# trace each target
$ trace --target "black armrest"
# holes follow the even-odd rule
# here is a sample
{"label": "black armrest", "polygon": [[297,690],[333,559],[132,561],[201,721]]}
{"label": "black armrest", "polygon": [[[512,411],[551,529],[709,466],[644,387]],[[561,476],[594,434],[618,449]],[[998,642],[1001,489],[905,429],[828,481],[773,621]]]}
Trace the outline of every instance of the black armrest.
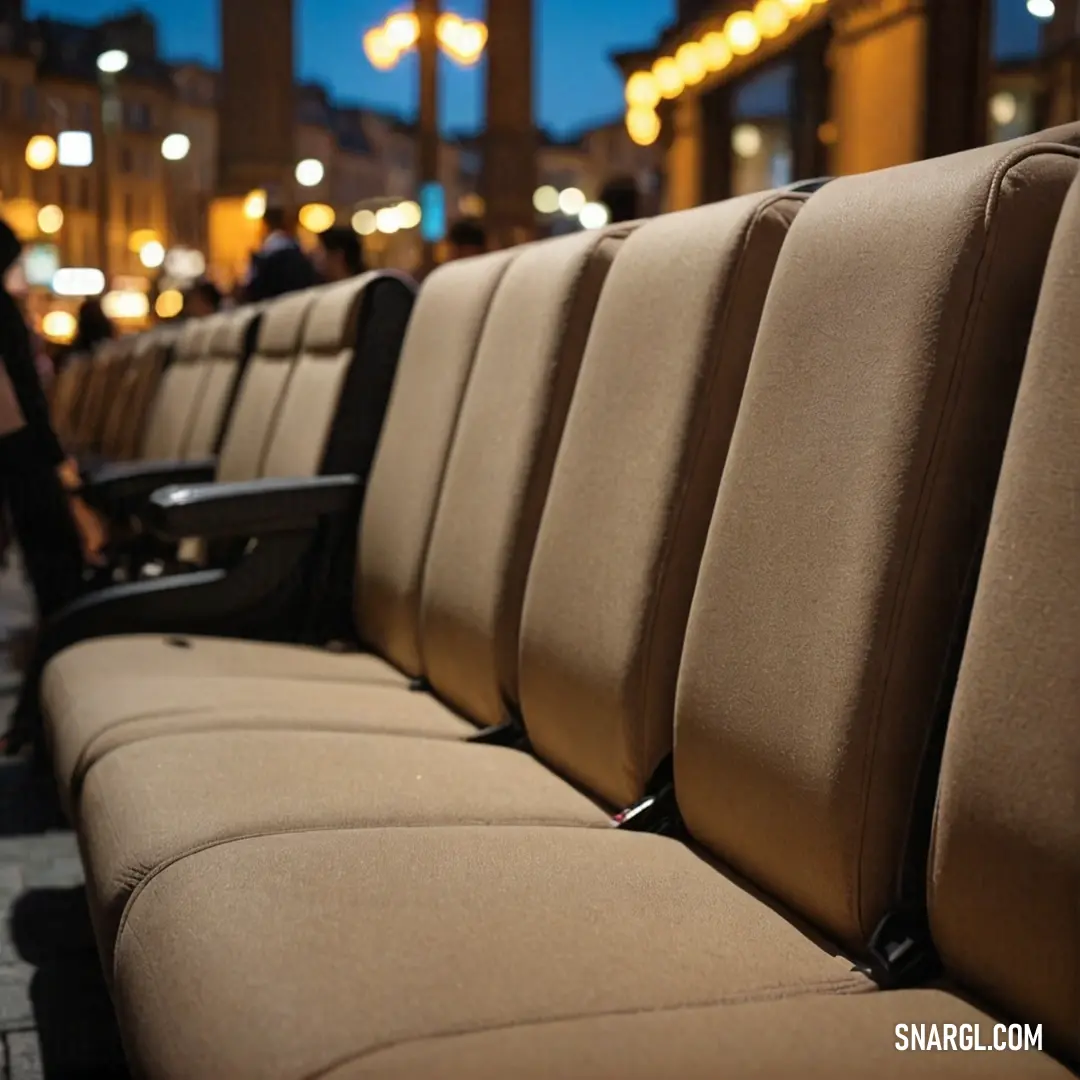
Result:
{"label": "black armrest", "polygon": [[360,479],[355,474],[304,478],[276,478],[219,484],[175,485],[162,488],[153,494],[142,516],[146,525],[162,537],[177,540],[187,537],[213,539],[258,537],[276,533],[313,530],[323,518],[347,513],[357,507],[361,492]]}
{"label": "black armrest", "polygon": [[88,473],[83,479],[83,493],[89,503],[114,517],[129,516],[140,510],[155,491],[167,485],[204,483],[213,480],[216,468],[216,460],[211,458],[192,461],[156,461],[115,463],[103,466]]}

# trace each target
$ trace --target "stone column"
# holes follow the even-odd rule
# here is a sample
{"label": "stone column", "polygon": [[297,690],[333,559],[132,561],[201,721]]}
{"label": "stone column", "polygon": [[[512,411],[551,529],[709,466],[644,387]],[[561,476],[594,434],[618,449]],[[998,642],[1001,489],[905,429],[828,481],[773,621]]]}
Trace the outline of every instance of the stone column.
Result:
{"label": "stone column", "polygon": [[223,195],[239,196],[255,188],[267,188],[276,199],[291,201],[295,152],[294,143],[295,118],[293,0],[220,0],[222,63],[219,103],[220,190]]}
{"label": "stone column", "polygon": [[533,0],[489,0],[487,18],[489,34],[487,48],[486,127],[483,139],[483,170],[481,190],[486,206],[486,225],[492,247],[502,247],[532,239],[535,231],[535,214],[532,201],[537,182],[537,140],[533,109]]}

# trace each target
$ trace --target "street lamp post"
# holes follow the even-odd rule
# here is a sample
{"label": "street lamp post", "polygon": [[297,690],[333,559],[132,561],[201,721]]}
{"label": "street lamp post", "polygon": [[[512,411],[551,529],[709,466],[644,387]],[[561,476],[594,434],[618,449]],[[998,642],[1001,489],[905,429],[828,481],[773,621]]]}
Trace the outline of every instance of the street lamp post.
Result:
{"label": "street lamp post", "polygon": [[[368,31],[364,36],[364,48],[370,62],[377,70],[388,70],[396,65],[402,55],[416,46],[419,54],[420,86],[418,129],[418,173],[421,187],[439,182],[439,140],[438,59],[440,49],[461,66],[474,66],[482,56],[487,39],[487,28],[483,23],[464,20],[452,13],[441,13],[439,0],[415,0],[414,11],[392,14],[383,24]],[[429,269],[433,263],[432,243],[424,241],[424,268]]]}
{"label": "street lamp post", "polygon": [[[438,55],[439,47],[437,32],[439,13],[439,0],[416,0],[416,13],[418,21],[419,95],[419,177],[421,187],[439,182],[439,131]],[[422,243],[422,266],[425,273],[434,266],[433,244],[425,238]]]}
{"label": "street lamp post", "polygon": [[111,278],[110,226],[111,212],[111,172],[112,136],[120,127],[120,100],[117,90],[117,77],[128,66],[128,55],[120,50],[109,50],[99,55],[97,59],[101,97],[101,130],[102,138],[100,152],[96,155],[98,166],[98,207],[99,249],[102,269],[107,285]]}

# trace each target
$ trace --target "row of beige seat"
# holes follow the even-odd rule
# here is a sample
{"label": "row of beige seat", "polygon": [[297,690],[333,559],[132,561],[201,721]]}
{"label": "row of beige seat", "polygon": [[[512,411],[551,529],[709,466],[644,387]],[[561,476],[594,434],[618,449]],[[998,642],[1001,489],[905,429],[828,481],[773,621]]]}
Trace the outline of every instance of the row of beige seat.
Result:
{"label": "row of beige seat", "polygon": [[148,407],[170,358],[177,331],[169,327],[161,327],[145,333],[103,342],[92,357],[77,355],[62,366],[50,391],[53,426],[64,445],[74,454],[84,459],[126,460],[136,455],[143,438]]}
{"label": "row of beige seat", "polygon": [[[320,471],[363,472],[374,448],[413,294],[411,284],[396,275],[373,273],[338,286],[325,286],[286,296],[275,302],[192,321],[181,334],[175,360],[163,377],[146,426],[146,438],[139,461],[95,471],[88,479],[88,498],[114,521],[114,534],[131,525],[155,489],[177,482],[250,480],[261,475],[311,475]],[[113,548],[115,555],[139,563],[149,556],[144,544],[131,549],[130,542]],[[303,429],[303,447],[289,443],[290,452],[281,452],[281,440],[291,426]],[[336,418],[359,407],[366,409],[362,422],[339,423]]]}
{"label": "row of beige seat", "polygon": [[[897,1024],[1042,1025],[1048,1053],[978,1054],[978,1076],[1067,1078],[1078,1056],[1077,924],[1080,841],[1076,829],[1080,534],[1071,480],[1080,446],[1075,336],[1080,326],[1080,127],[832,184],[811,197],[775,192],[447,266],[426,282],[412,318],[358,533],[356,630],[370,652],[350,655],[225,639],[115,636],[75,646],[49,664],[43,694],[58,779],[80,837],[95,928],[133,1068],[146,1077],[795,1076],[969,1076],[971,1058],[897,1054]],[[931,746],[945,732],[940,779]]]}

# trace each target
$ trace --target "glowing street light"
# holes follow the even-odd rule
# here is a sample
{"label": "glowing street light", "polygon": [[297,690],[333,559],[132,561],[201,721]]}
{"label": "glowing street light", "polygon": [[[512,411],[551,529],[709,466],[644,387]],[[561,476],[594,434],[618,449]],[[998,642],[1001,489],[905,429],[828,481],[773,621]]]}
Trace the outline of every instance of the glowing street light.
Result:
{"label": "glowing street light", "polygon": [[164,159],[170,161],[179,161],[186,158],[191,148],[191,142],[187,135],[180,133],[173,133],[164,138],[161,145],[161,154]]}
{"label": "glowing street light", "polygon": [[244,200],[243,207],[243,214],[246,219],[252,221],[258,221],[264,217],[267,207],[267,192],[261,189],[257,189],[248,193]]}
{"label": "glowing street light", "polygon": [[[414,11],[392,13],[382,24],[367,31],[363,39],[364,52],[372,66],[381,71],[392,69],[406,53],[418,45],[420,36],[419,18]],[[462,66],[473,66],[481,57],[487,42],[487,27],[480,21],[463,19],[455,14],[447,12],[439,16],[436,25],[436,37],[440,48],[452,60]]]}
{"label": "glowing street light", "polygon": [[1030,15],[1035,18],[1042,21],[1047,21],[1053,19],[1056,9],[1054,0],[1027,0],[1027,10]]}
{"label": "glowing street light", "polygon": [[100,54],[97,58],[96,64],[99,71],[104,74],[113,75],[121,73],[127,68],[129,61],[128,53],[119,49],[111,49]]}
{"label": "glowing street light", "polygon": [[37,221],[39,230],[46,235],[52,235],[59,232],[63,226],[64,216],[62,209],[58,205],[50,204],[42,207],[38,212]]}
{"label": "glowing street light", "polygon": [[295,179],[302,187],[317,187],[323,180],[325,173],[325,169],[322,163],[316,159],[309,158],[301,161],[297,164],[295,171]]}
{"label": "glowing street light", "polygon": [[57,142],[49,135],[35,135],[28,141],[25,152],[25,159],[27,166],[36,171],[48,170],[56,161],[58,152]]}
{"label": "glowing street light", "polygon": [[155,269],[161,267],[164,262],[166,253],[163,245],[158,240],[153,240],[143,245],[139,252],[139,258],[143,266],[149,269]]}

